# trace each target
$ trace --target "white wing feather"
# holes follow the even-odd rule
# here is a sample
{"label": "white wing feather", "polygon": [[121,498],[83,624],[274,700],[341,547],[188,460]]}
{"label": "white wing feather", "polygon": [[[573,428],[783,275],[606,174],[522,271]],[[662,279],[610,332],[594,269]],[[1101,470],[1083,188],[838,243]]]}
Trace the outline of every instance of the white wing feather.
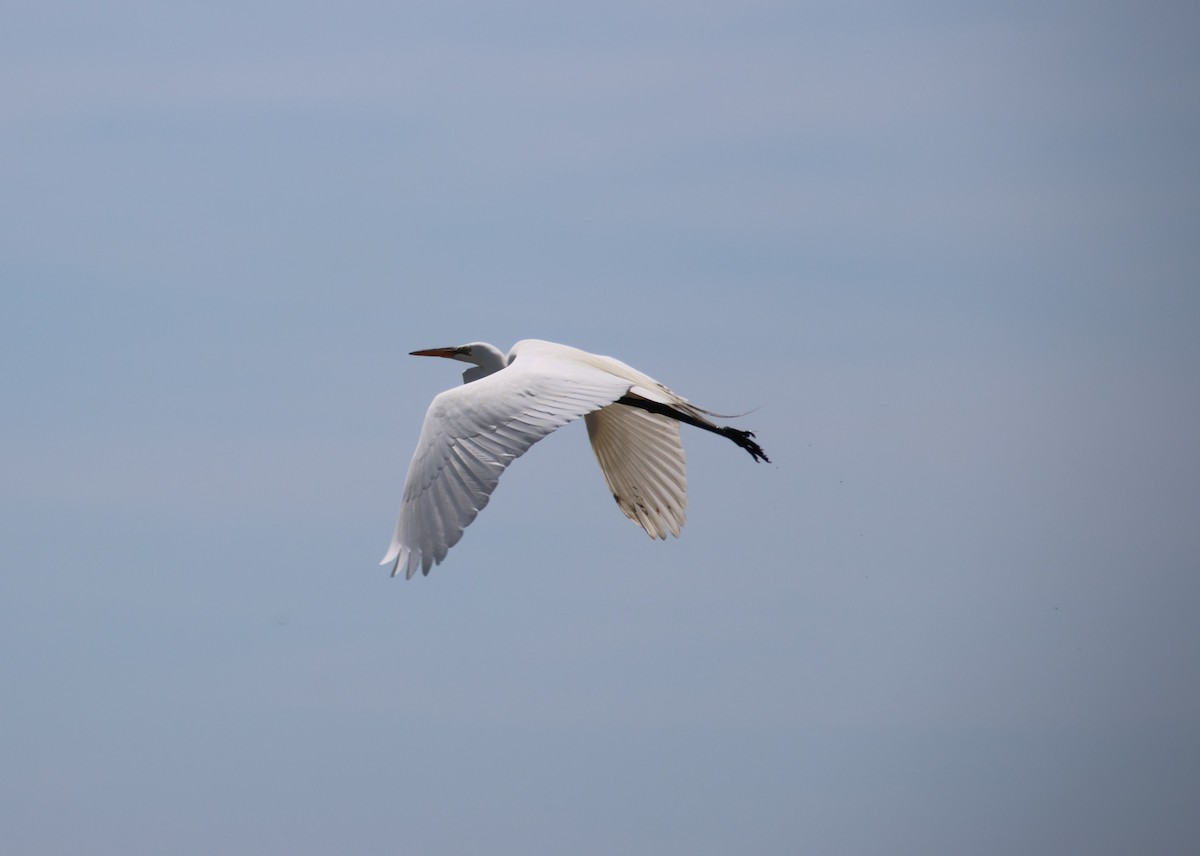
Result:
{"label": "white wing feather", "polygon": [[426,575],[434,564],[439,564],[488,501],[507,465],[556,428],[618,400],[635,382],[609,370],[595,359],[581,360],[574,356],[585,352],[530,340],[513,347],[507,369],[437,395],[429,408],[406,479],[401,510],[389,551],[381,563],[393,563],[393,576],[403,568],[408,578],[419,568]]}
{"label": "white wing feather", "polygon": [[588,414],[585,418],[591,443],[609,488],[621,510],[652,537],[665,539],[668,531],[677,538],[686,519],[686,460],[680,437],[680,427],[676,420],[624,405],[614,404]]}

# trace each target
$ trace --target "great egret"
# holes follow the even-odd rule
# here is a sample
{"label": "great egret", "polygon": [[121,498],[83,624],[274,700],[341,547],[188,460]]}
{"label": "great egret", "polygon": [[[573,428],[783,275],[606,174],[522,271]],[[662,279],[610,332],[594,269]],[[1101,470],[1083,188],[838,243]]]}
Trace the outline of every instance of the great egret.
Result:
{"label": "great egret", "polygon": [[563,424],[584,417],[593,449],[608,485],[620,509],[654,538],[678,537],[685,521],[686,469],[679,427],[680,421],[727,437],[758,460],[769,461],[751,432],[714,424],[708,417],[718,415],[695,406],[657,381],[616,359],[545,341],[522,340],[506,356],[492,344],[478,343],[414,351],[411,355],[443,357],[475,365],[463,372],[464,385],[438,394],[429,407],[405,483],[400,514],[389,549],[381,564],[392,564],[393,577],[403,569],[409,579],[419,567],[425,575],[441,561],[486,504],[508,464]]}

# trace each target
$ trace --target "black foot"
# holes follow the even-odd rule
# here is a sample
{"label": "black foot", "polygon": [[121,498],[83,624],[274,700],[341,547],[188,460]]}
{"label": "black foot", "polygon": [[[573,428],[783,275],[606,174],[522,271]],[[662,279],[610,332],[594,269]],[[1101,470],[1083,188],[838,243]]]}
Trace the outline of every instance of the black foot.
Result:
{"label": "black foot", "polygon": [[747,451],[757,461],[771,462],[759,444],[755,441],[753,432],[728,427],[724,427],[721,432],[739,446]]}

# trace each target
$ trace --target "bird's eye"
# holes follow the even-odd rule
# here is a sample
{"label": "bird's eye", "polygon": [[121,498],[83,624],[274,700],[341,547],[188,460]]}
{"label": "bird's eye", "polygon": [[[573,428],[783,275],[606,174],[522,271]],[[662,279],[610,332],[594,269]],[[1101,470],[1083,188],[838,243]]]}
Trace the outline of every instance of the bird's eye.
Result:
{"label": "bird's eye", "polygon": [[455,353],[464,355],[469,356],[471,355],[471,348],[468,346],[461,346],[455,349]]}

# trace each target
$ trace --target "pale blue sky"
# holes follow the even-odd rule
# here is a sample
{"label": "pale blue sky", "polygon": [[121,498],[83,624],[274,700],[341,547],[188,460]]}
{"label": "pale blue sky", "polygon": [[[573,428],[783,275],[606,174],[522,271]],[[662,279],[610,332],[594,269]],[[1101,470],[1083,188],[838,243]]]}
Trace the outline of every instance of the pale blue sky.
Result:
{"label": "pale blue sky", "polygon": [[[663,854],[1192,854],[1200,844],[1200,453],[1200,65],[1196,11],[1184,3],[408,3],[117,3],[12,5],[0,35],[0,310],[3,572],[0,576],[0,821],[7,849],[25,854],[321,854],[329,852]],[[543,337],[619,357],[755,431],[774,463],[757,465],[729,443],[688,430],[691,508],[682,539],[653,543],[613,507],[579,424],[557,433],[511,467],[490,506],[432,576],[404,583],[380,568],[424,408],[458,368],[406,357],[414,347]]]}

